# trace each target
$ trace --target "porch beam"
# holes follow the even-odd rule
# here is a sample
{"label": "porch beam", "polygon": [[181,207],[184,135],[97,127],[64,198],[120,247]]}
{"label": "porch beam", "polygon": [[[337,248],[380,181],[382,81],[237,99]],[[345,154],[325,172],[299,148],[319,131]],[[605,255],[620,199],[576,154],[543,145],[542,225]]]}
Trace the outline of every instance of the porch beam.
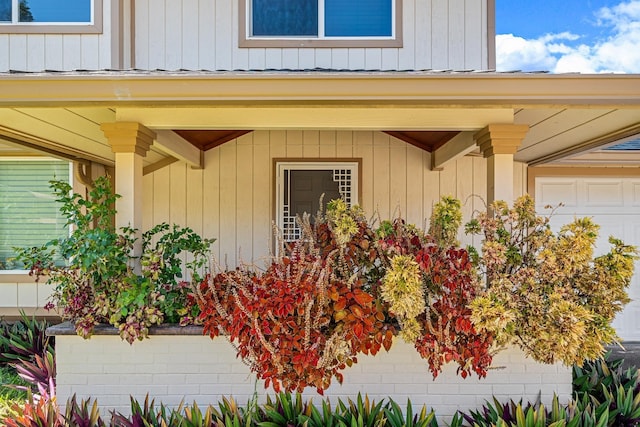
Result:
{"label": "porch beam", "polygon": [[461,132],[441,147],[437,149],[433,152],[431,157],[432,161],[432,170],[439,170],[443,168],[445,164],[469,153],[476,149],[477,147],[473,132]]}
{"label": "porch beam", "polygon": [[203,169],[204,164],[202,151],[174,132],[170,130],[160,130],[155,130],[156,138],[154,145],[163,152],[174,158],[185,162],[193,168],[196,169]]}
{"label": "porch beam", "polygon": [[145,176],[154,172],[170,165],[178,161],[178,159],[171,157],[167,157],[154,163],[148,165],[143,168],[143,175]]}
{"label": "porch beam", "polygon": [[476,131],[491,123],[513,123],[514,108],[441,108],[418,106],[363,107],[359,106],[329,106],[303,105],[301,106],[218,106],[210,108],[193,107],[171,108],[156,106],[151,108],[141,107],[124,107],[116,109],[116,117],[118,121],[143,123],[154,130],[163,129],[282,130],[303,130],[307,129],[324,130],[360,130],[373,131],[377,130],[392,131],[420,130],[459,131]]}
{"label": "porch beam", "polygon": [[529,125],[501,124],[492,124],[484,128],[475,134],[474,137],[483,155],[487,160],[487,203],[490,204],[497,200],[503,200],[508,203],[512,203],[514,198],[514,172],[513,167],[514,159],[514,155],[517,151],[529,129]]}

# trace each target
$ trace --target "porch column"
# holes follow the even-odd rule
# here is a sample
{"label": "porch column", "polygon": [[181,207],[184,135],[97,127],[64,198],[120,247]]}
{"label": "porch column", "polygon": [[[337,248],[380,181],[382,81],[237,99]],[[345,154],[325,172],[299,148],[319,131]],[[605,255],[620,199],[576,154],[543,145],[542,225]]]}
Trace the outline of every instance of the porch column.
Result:
{"label": "porch column", "polygon": [[529,129],[528,125],[500,124],[493,124],[486,127],[475,134],[474,138],[483,155],[487,160],[487,203],[490,204],[496,200],[503,200],[510,204],[513,202],[514,196],[513,180],[514,182],[513,158]]}
{"label": "porch column", "polygon": [[142,215],[142,203],[143,159],[146,155],[155,138],[155,133],[141,124],[134,122],[115,122],[113,123],[104,123],[100,126],[115,154],[115,192],[121,196],[116,202],[116,228],[131,227],[137,230],[136,235],[137,239],[133,255],[138,257],[141,253]]}

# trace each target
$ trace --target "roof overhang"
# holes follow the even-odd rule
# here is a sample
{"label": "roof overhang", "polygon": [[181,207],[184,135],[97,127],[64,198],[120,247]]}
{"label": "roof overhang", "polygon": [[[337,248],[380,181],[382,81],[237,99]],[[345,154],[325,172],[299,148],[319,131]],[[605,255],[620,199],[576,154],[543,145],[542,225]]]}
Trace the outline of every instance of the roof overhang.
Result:
{"label": "roof overhang", "polygon": [[[65,130],[71,138],[71,150],[85,149],[88,157],[100,158],[105,165],[111,162],[111,154],[101,134],[67,113],[85,118],[99,126],[101,121],[136,121],[155,129],[237,131],[264,129],[370,130],[398,132],[411,136],[411,132],[446,132],[467,135],[489,124],[517,123],[529,125],[531,129],[516,156],[516,160],[541,164],[595,149],[620,137],[628,137],[640,132],[640,75],[605,75],[455,72],[358,72],[313,70],[309,71],[176,72],[156,71],[109,71],[54,73],[0,73],[0,124],[31,140],[42,140],[44,145],[66,144]],[[172,137],[170,147],[158,145],[158,149],[150,155],[148,163],[165,164],[167,153],[174,153],[172,158],[182,155],[193,164],[198,164],[198,155],[177,144],[178,139]],[[439,154],[434,167],[472,149],[468,141],[459,140],[438,144]],[[75,136],[88,134],[89,145]]]}
{"label": "roof overhang", "polygon": [[33,73],[0,74],[0,106],[13,107],[38,106],[69,106],[88,105],[133,106],[177,105],[183,106],[245,104],[334,104],[377,105],[412,104],[446,106],[462,105],[511,107],[538,106],[640,106],[640,75],[604,75],[501,73],[366,72],[113,72]]}

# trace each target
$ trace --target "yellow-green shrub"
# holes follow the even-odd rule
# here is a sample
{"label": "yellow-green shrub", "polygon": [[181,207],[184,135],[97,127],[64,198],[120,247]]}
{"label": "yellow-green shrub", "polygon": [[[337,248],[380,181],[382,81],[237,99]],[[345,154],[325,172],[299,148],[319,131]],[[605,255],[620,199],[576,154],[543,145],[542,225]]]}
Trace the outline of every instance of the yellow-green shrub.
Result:
{"label": "yellow-green shrub", "polygon": [[467,231],[484,234],[482,253],[476,257],[477,263],[486,274],[486,292],[472,303],[474,325],[478,328],[494,333],[498,344],[514,343],[522,348],[526,354],[543,363],[563,362],[566,366],[601,357],[604,352],[604,344],[616,341],[618,337],[610,324],[614,317],[629,300],[626,290],[632,279],[637,250],[617,239],[610,238],[611,250],[604,255],[593,258],[599,227],[588,218],[577,219],[554,233],[550,227],[548,218],[536,215],[533,199],[524,195],[510,208],[503,202],[493,203],[491,212],[481,214],[467,225]]}

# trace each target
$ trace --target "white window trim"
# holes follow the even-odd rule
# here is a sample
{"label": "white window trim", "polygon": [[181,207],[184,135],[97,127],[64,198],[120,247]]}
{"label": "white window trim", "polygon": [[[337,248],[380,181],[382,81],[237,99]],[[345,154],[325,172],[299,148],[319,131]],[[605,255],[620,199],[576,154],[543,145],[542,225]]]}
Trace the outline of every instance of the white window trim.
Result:
{"label": "white window trim", "polygon": [[12,22],[0,22],[0,34],[27,34],[31,33],[40,34],[97,34],[102,33],[103,23],[103,0],[90,0],[91,4],[91,22],[19,22],[19,0],[12,0]]}
{"label": "white window trim", "polygon": [[[69,183],[73,189],[74,181],[74,169],[75,165],[72,162],[56,158],[46,157],[34,157],[10,156],[5,157],[0,157],[0,162],[5,161],[18,161],[22,160],[29,161],[45,161],[49,162],[54,160],[69,163],[69,169],[68,174]],[[4,270],[0,270],[0,277],[4,275],[6,276],[11,275],[28,275],[29,270],[18,269]],[[73,229],[69,226],[69,235],[70,237]]]}
{"label": "white window trim", "polygon": [[[284,224],[284,191],[285,187],[284,176],[284,172],[288,170],[316,170],[339,169],[349,169],[351,172],[351,199],[350,206],[354,206],[359,204],[360,186],[360,162],[356,160],[332,160],[328,161],[276,161],[276,224],[279,230],[283,230]],[[315,213],[309,213],[314,215]]]}
{"label": "white window trim", "polygon": [[265,48],[280,47],[293,47],[297,48],[312,47],[394,47],[399,48],[403,46],[402,31],[402,0],[392,0],[392,36],[340,37],[328,37],[324,36],[324,0],[318,0],[319,15],[318,20],[318,36],[305,36],[301,37],[291,36],[253,36],[251,17],[252,0],[239,0],[240,7],[239,12],[239,37],[238,44],[240,48],[247,47]]}

